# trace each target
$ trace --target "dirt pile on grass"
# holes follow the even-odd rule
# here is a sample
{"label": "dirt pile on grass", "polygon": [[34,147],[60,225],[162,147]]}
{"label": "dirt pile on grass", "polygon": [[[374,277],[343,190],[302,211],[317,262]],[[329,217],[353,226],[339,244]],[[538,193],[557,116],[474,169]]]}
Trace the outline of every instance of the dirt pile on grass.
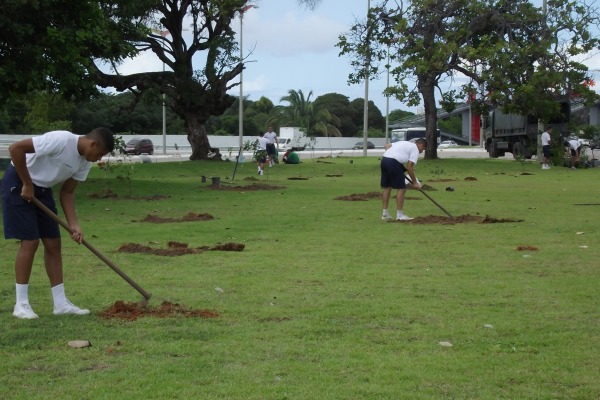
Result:
{"label": "dirt pile on grass", "polygon": [[381,198],[381,192],[370,192],[362,194],[355,193],[350,195],[344,196],[342,196],[334,198],[335,200],[354,201],[367,201],[370,199],[377,198]]}
{"label": "dirt pile on grass", "polygon": [[198,309],[189,309],[179,304],[165,301],[158,308],[151,308],[140,303],[119,301],[99,313],[100,317],[107,319],[119,319],[133,321],[141,317],[150,316],[160,318],[174,317],[197,318],[214,318],[219,317],[219,313],[210,310]]}
{"label": "dirt pile on grass", "polygon": [[285,189],[285,186],[278,186],[260,183],[254,183],[254,184],[243,186],[237,186],[215,185],[208,185],[207,188],[215,190],[232,191],[247,191],[270,190],[276,190]]}
{"label": "dirt pile on grass", "polygon": [[397,223],[422,224],[445,224],[474,223],[488,224],[489,223],[499,223],[522,222],[523,220],[504,218],[495,218],[488,215],[484,217],[471,215],[467,214],[453,217],[433,215],[412,218],[412,220],[404,221],[392,220],[388,222]]}
{"label": "dirt pile on grass", "polygon": [[120,246],[117,252],[130,253],[136,253],[149,254],[163,256],[178,256],[190,254],[199,254],[205,251],[243,251],[245,247],[245,244],[235,243],[229,243],[219,244],[212,247],[204,246],[193,248],[189,247],[187,243],[171,241],[167,243],[167,248],[155,248],[145,245],[134,243],[127,243]]}
{"label": "dirt pile on grass", "polygon": [[180,218],[163,217],[152,215],[148,215],[143,219],[139,222],[162,223],[181,222],[204,221],[211,220],[215,218],[211,215],[206,213],[198,213],[189,212],[189,213]]}
{"label": "dirt pile on grass", "polygon": [[106,189],[99,192],[92,193],[88,194],[88,197],[96,199],[116,198],[120,198],[130,200],[142,200],[151,201],[162,200],[170,198],[170,196],[166,195],[139,196],[120,196],[116,193],[109,189]]}

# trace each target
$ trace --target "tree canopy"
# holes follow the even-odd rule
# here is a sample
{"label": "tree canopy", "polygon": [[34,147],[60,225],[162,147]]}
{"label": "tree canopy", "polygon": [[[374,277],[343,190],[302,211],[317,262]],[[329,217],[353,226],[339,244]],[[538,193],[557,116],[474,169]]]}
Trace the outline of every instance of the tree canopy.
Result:
{"label": "tree canopy", "polygon": [[[594,7],[581,1],[561,0],[549,0],[547,12],[535,7],[528,0],[429,0],[391,1],[385,0],[371,9],[366,21],[356,23],[347,34],[341,36],[338,44],[343,54],[351,55],[355,72],[349,76],[349,81],[355,83],[377,74],[379,65],[389,55],[399,65],[390,71],[396,82],[387,92],[409,105],[417,105],[421,100],[424,104],[428,139],[427,158],[436,158],[435,133],[437,122],[436,90],[440,92],[442,106],[451,108],[457,100],[472,100],[474,108],[482,112],[491,107],[501,107],[508,111],[537,115],[542,119],[548,119],[559,110],[556,100],[562,96],[576,96],[585,101],[594,101],[598,97],[586,84],[587,68],[575,59],[598,46],[598,39],[589,30],[598,25],[598,16]],[[439,85],[447,79],[453,81],[461,75],[468,78],[460,91],[442,91]]]}

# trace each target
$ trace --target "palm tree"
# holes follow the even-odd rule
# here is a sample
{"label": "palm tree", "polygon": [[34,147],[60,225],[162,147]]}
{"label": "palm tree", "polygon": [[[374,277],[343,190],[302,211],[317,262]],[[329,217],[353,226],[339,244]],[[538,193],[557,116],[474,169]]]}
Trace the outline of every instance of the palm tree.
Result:
{"label": "palm tree", "polygon": [[337,127],[341,122],[339,118],[331,113],[325,108],[315,108],[314,103],[311,101],[312,91],[309,92],[308,96],[305,96],[301,89],[297,91],[292,89],[288,91],[288,95],[281,98],[279,102],[285,102],[290,103],[286,106],[278,106],[280,125],[284,126],[288,125],[301,127],[308,137],[321,136],[333,136],[340,137],[341,134]]}

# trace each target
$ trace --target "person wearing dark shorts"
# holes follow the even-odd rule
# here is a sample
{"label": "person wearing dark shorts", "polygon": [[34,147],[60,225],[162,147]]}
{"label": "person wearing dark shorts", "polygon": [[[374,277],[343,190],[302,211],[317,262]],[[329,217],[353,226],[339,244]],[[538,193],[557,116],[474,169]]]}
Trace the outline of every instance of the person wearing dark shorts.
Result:
{"label": "person wearing dark shorts", "polygon": [[263,137],[265,137],[268,141],[266,148],[266,152],[268,159],[269,167],[273,166],[277,157],[276,144],[278,147],[278,141],[277,136],[270,125],[267,132],[264,133]]}
{"label": "person wearing dark shorts", "polygon": [[52,187],[60,185],[58,193],[63,212],[71,229],[71,239],[78,243],[83,243],[83,232],[79,225],[75,207],[75,198],[74,193],[78,183],[85,180],[92,164],[114,149],[114,137],[112,132],[105,128],[96,128],[86,135],[77,135],[67,131],[54,131],[13,143],[9,147],[11,162],[2,179],[1,186],[4,231],[5,239],[15,239],[20,241],[15,262],[16,298],[13,316],[22,319],[39,318],[30,305],[28,291],[30,277],[36,252],[41,241],[44,247],[44,260],[53,298],[55,315],[71,314],[78,315],[90,314],[89,310],[78,308],[67,299],[64,288],[61,241],[58,223],[42,211],[32,201],[34,197],[56,214],[57,209],[53,195]]}
{"label": "person wearing dark shorts", "polygon": [[552,155],[551,152],[551,148],[552,138],[551,140],[552,127],[547,127],[541,136],[542,148],[543,156],[544,160],[543,162],[542,169],[550,169],[550,159]]}
{"label": "person wearing dark shorts", "polygon": [[580,159],[581,146],[581,142],[575,138],[570,139],[566,139],[564,143],[565,146],[569,152],[570,157],[571,161],[571,169],[576,170]]}
{"label": "person wearing dark shorts", "polygon": [[386,150],[384,153],[380,163],[381,175],[380,184],[383,189],[382,198],[382,220],[391,220],[388,208],[392,189],[397,189],[396,204],[396,220],[412,220],[403,211],[404,200],[406,189],[406,178],[405,173],[407,172],[413,187],[419,189],[421,186],[414,173],[414,167],[418,160],[419,154],[423,152],[427,147],[427,143],[425,139],[418,139],[415,143],[404,141],[400,141],[390,144],[384,146]]}

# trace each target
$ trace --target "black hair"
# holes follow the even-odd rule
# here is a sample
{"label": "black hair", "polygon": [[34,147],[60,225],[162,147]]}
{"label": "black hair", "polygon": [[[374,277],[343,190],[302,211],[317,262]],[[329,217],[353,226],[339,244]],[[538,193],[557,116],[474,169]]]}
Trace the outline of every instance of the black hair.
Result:
{"label": "black hair", "polygon": [[110,129],[102,127],[98,127],[93,130],[89,133],[86,136],[101,143],[105,148],[109,152],[113,152],[115,143],[113,133]]}
{"label": "black hair", "polygon": [[427,147],[427,140],[424,138],[420,138],[415,141],[416,144],[421,144],[425,147]]}

